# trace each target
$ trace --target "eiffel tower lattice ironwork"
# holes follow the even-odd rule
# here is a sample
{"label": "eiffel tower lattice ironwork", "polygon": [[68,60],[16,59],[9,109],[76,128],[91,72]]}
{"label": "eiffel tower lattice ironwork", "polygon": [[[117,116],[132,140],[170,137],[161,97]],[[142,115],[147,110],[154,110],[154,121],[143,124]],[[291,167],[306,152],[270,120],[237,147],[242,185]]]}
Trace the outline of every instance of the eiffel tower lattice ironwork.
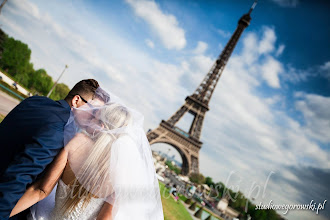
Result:
{"label": "eiffel tower lattice ironwork", "polygon": [[[184,105],[166,121],[162,120],[158,127],[148,132],[147,137],[151,145],[157,143],[164,143],[169,144],[178,150],[182,158],[182,168],[181,173],[184,175],[188,175],[191,173],[199,173],[199,151],[203,145],[200,139],[205,114],[209,109],[208,105],[218,81],[240,37],[244,30],[250,23],[251,19],[250,14],[256,5],[257,1],[255,1],[248,13],[243,15],[239,20],[237,28],[222,52],[204,79],[192,95],[186,97]],[[183,115],[188,112],[194,116],[194,117],[188,133],[185,132],[175,125],[183,116]]]}

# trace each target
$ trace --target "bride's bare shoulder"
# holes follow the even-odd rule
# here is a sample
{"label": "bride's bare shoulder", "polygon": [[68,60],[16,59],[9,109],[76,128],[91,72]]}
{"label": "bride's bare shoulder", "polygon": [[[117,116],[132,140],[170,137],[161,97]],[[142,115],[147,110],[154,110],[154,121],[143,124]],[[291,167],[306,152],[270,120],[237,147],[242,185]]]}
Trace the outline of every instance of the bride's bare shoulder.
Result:
{"label": "bride's bare shoulder", "polygon": [[82,139],[86,140],[91,138],[90,137],[84,133],[80,132],[78,133],[73,137],[76,139],[82,140]]}
{"label": "bride's bare shoulder", "polygon": [[87,135],[83,133],[77,133],[68,143],[65,147],[65,148],[67,151],[74,150],[79,146],[81,146],[87,144],[91,144],[93,142],[91,138]]}

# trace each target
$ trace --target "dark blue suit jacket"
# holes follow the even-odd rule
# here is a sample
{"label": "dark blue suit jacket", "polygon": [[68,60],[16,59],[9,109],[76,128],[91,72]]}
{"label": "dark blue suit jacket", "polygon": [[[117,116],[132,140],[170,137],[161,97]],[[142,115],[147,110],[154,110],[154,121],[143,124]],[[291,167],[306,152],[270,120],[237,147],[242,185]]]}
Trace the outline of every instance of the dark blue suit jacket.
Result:
{"label": "dark blue suit jacket", "polygon": [[0,125],[0,217],[1,220],[8,219],[11,211],[17,202],[24,193],[28,185],[35,181],[39,177],[41,176],[47,165],[51,163],[54,158],[63,147],[63,139],[64,127],[68,120],[70,115],[70,107],[66,101],[62,100],[56,102],[48,98],[39,96],[35,96],[26,99],[13,109],[5,118]]}

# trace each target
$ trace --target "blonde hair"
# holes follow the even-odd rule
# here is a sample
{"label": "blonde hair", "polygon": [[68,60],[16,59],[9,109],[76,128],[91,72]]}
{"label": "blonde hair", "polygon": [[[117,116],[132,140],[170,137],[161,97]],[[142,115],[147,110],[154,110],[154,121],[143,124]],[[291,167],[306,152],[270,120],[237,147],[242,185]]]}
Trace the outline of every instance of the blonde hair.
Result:
{"label": "blonde hair", "polygon": [[[114,141],[119,138],[121,134],[120,132],[114,133],[108,132],[112,130],[125,127],[132,123],[132,116],[126,107],[116,103],[109,103],[111,104],[106,104],[100,108],[99,120],[103,123],[104,129],[92,138],[94,142],[92,149],[82,166],[81,178],[79,178],[81,182],[79,183],[76,177],[70,184],[78,187],[72,187],[71,192],[72,197],[68,196],[63,208],[64,212],[72,211],[82,199],[85,199],[83,203],[83,209],[87,206],[93,196],[98,193],[97,187],[101,185],[109,175],[109,166],[111,147]],[[81,196],[82,193],[87,196]],[[87,190],[84,186],[88,186]]]}

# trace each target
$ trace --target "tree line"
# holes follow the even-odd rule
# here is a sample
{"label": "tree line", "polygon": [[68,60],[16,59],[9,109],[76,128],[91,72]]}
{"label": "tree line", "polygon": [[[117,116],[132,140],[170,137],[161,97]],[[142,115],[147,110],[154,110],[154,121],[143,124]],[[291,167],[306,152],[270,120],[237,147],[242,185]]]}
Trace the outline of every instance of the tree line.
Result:
{"label": "tree line", "polygon": [[[54,83],[51,76],[48,75],[45,69],[39,69],[35,70],[32,63],[30,62],[31,54],[31,50],[28,45],[20,41],[8,36],[0,27],[0,69],[7,73],[18,83],[29,90],[32,94],[39,95],[47,95]],[[54,90],[50,96],[50,98],[55,100],[64,99],[70,90],[66,84],[61,83],[56,86]]]}

